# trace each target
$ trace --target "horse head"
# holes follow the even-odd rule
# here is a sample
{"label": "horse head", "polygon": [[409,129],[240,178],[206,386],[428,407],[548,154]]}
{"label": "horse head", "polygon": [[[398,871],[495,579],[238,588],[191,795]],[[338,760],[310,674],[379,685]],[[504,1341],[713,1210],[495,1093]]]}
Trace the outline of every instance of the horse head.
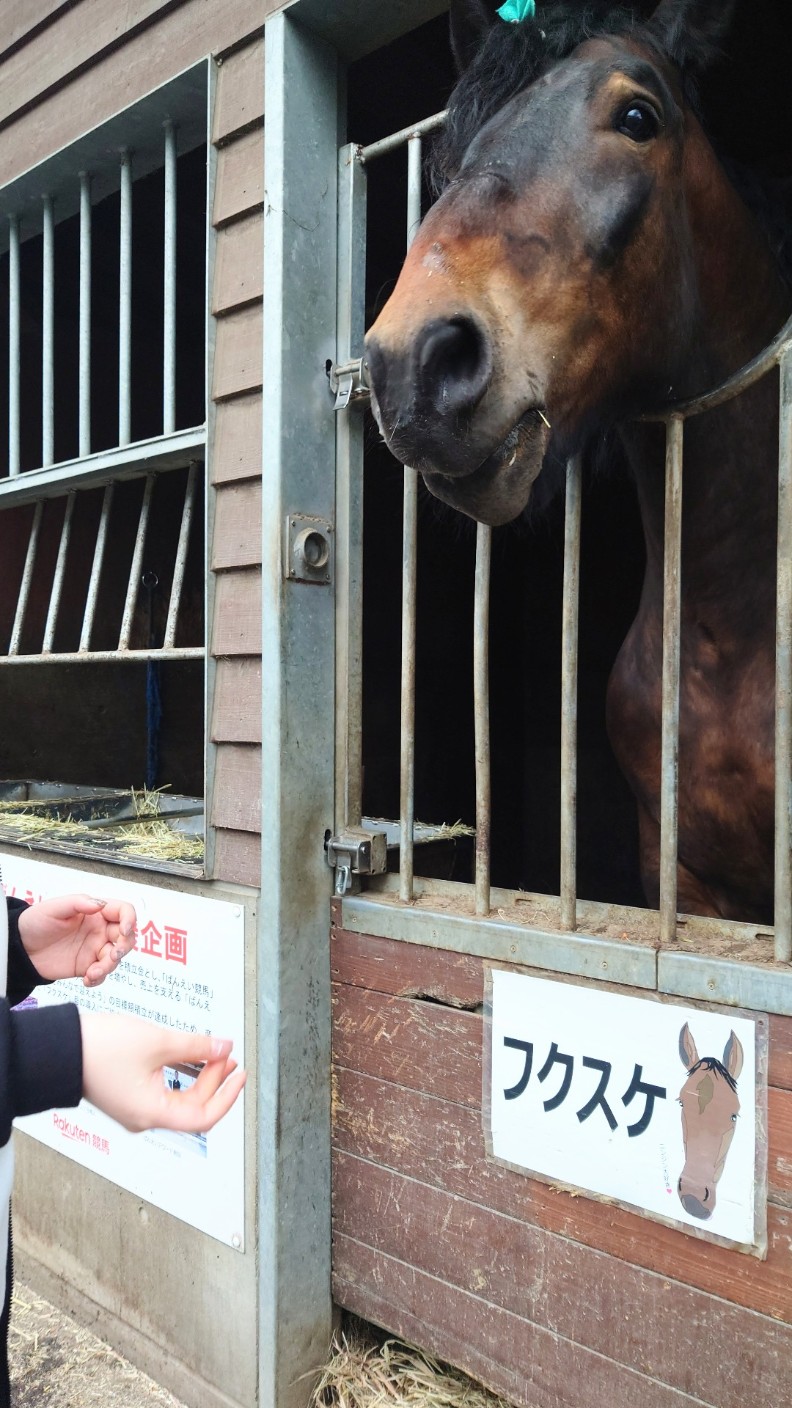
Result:
{"label": "horse head", "polygon": [[[478,0],[452,5],[452,41],[459,62],[468,65],[452,96],[439,158],[446,186],[414,238],[395,290],[369,334],[366,353],[375,414],[395,457],[419,469],[432,493],[477,519],[496,525],[513,519],[525,508],[552,443],[553,458],[574,452],[597,429],[707,388],[764,345],[733,346],[723,362],[737,296],[745,296],[744,262],[765,246],[757,227],[715,157],[691,106],[689,76],[710,60],[734,8],[723,0],[662,0],[645,23],[629,11],[602,6],[544,6],[537,18],[514,24],[491,20]],[[765,255],[750,297],[758,307],[776,286]],[[776,332],[775,306],[757,335]]]}
{"label": "horse head", "polygon": [[743,1063],[743,1049],[733,1030],[726,1043],[722,1062],[714,1057],[699,1057],[689,1026],[686,1022],[680,1031],[679,1046],[680,1058],[688,1073],[679,1097],[681,1107],[685,1162],[678,1184],[678,1193],[683,1206],[690,1215],[703,1220],[709,1219],[716,1204],[716,1185],[721,1176],[732,1140],[740,1106],[736,1085]]}

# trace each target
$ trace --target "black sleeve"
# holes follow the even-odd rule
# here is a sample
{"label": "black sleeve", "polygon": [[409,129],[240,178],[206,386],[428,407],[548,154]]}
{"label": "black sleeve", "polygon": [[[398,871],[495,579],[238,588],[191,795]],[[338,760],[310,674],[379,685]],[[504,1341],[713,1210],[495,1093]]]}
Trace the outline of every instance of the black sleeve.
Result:
{"label": "black sleeve", "polygon": [[43,985],[49,981],[42,978],[28,956],[19,934],[19,915],[29,907],[24,901],[12,898],[6,900],[8,915],[8,967],[7,990],[9,1005],[12,1007],[24,1000],[36,986]]}
{"label": "black sleeve", "polygon": [[79,1104],[82,1094],[82,1044],[79,1011],[74,1003],[17,1012],[11,1012],[7,999],[0,1001],[0,1146],[5,1145],[10,1137],[11,1123],[16,1116],[36,1113],[54,1107],[71,1107]]}

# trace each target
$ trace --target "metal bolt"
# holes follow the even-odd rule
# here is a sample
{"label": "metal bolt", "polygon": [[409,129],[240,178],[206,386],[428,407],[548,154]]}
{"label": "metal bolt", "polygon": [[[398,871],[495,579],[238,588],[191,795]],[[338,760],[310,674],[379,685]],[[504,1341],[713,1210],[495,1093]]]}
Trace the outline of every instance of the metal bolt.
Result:
{"label": "metal bolt", "polygon": [[234,1234],[232,1237],[232,1246],[236,1249],[240,1249],[242,1244],[242,1240],[239,1234]]}

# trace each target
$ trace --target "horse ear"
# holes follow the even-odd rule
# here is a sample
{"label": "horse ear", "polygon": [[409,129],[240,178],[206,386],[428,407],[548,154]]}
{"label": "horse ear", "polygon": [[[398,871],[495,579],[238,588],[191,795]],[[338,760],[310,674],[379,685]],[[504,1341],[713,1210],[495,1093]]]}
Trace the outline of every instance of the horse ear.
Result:
{"label": "horse ear", "polygon": [[451,0],[450,13],[450,25],[451,47],[458,73],[464,72],[473,60],[494,22],[494,17],[482,0]]}
{"label": "horse ear", "polygon": [[693,1038],[687,1023],[685,1023],[680,1032],[679,1043],[679,1052],[682,1063],[688,1071],[698,1062],[698,1052]]}
{"label": "horse ear", "polygon": [[704,69],[717,57],[731,24],[737,0],[660,0],[649,21],[649,29],[657,38],[665,51],[681,67]]}
{"label": "horse ear", "polygon": [[732,1029],[724,1050],[723,1063],[730,1075],[737,1081],[743,1066],[744,1056],[742,1045]]}

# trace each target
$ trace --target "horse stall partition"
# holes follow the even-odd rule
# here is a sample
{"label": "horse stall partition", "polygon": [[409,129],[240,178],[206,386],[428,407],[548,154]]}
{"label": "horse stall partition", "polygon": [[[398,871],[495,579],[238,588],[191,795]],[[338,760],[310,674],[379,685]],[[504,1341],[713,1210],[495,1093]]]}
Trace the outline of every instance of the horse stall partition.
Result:
{"label": "horse stall partition", "polygon": [[[410,468],[402,492],[361,415],[369,393],[362,339],[392,284],[427,199],[420,154],[444,119],[414,92],[395,97],[394,75],[433,59],[442,72],[443,32],[430,23],[351,71],[350,143],[339,152],[339,349],[330,376],[338,420],[338,676],[336,831],[328,845],[337,880],[332,939],[334,1295],[340,1304],[456,1363],[527,1408],[601,1408],[601,1404],[770,1404],[790,1398],[790,1164],[792,1160],[792,991],[790,985],[790,558],[790,326],[724,386],[665,413],[666,458],[659,907],[646,909],[637,895],[635,864],[609,893],[592,881],[592,859],[604,851],[582,766],[591,767],[591,609],[580,588],[590,576],[607,510],[630,485],[591,489],[578,456],[566,466],[565,509],[515,536],[523,553],[545,554],[550,530],[559,546],[541,607],[555,616],[554,677],[531,696],[543,718],[548,694],[561,705],[552,736],[557,773],[552,787],[541,769],[541,832],[557,827],[554,853],[558,888],[548,893],[522,881],[505,833],[518,826],[519,799],[506,798],[496,764],[510,656],[503,648],[504,563],[513,556],[502,535],[479,525],[474,537],[431,506]],[[686,424],[779,370],[781,419],[776,633],[775,924],[679,914],[677,861],[683,461]],[[638,1214],[635,1201],[497,1154],[490,1102],[495,1100],[494,980],[500,973],[547,983],[548,1001],[640,999],[648,1019],[683,1021],[679,1055],[688,1073],[699,1068],[695,1023],[715,1019],[756,1033],[755,1157],[750,1182],[762,1228],[742,1242],[716,1235],[682,1168],[678,1200],[692,1215],[680,1220],[673,1172],[664,1169],[668,1205],[657,1221]],[[461,793],[446,783],[450,768],[467,775],[464,810],[440,817]],[[393,666],[381,637],[401,640],[398,723]],[[727,1042],[713,1064],[739,1083],[739,1067]],[[453,869],[439,865],[433,845],[453,834]],[[526,1018],[525,1069],[507,1099],[533,1080]],[[640,591],[639,562],[626,567],[624,595]],[[463,563],[454,604],[442,575]],[[524,769],[519,738],[511,747],[515,789]],[[446,637],[463,659],[442,673]],[[671,1099],[684,1080],[681,1064],[662,1090]],[[386,589],[400,566],[400,604]],[[403,498],[401,542],[393,527],[398,499]],[[421,633],[423,612],[431,622],[432,644]],[[388,102],[397,119],[383,136]],[[621,1097],[629,1105],[642,1070]],[[446,716],[436,701],[447,682]]]}

